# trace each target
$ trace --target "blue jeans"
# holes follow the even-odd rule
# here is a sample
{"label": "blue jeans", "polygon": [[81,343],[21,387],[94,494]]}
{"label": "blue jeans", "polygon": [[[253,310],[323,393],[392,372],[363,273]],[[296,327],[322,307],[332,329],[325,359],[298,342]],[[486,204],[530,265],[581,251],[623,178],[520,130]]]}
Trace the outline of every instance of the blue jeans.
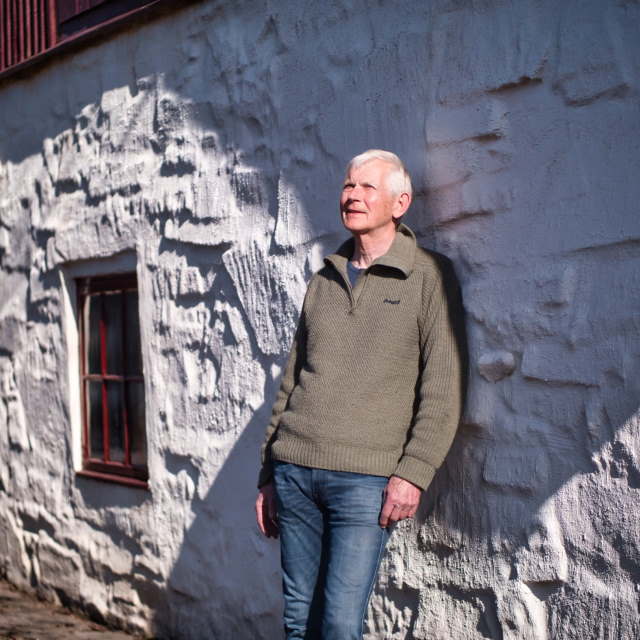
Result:
{"label": "blue jeans", "polygon": [[283,572],[284,618],[287,639],[360,640],[368,603],[384,548],[389,536],[388,530],[381,528],[378,522],[383,500],[383,495],[388,479],[380,476],[316,469],[275,461],[274,475],[281,543],[281,559]]}

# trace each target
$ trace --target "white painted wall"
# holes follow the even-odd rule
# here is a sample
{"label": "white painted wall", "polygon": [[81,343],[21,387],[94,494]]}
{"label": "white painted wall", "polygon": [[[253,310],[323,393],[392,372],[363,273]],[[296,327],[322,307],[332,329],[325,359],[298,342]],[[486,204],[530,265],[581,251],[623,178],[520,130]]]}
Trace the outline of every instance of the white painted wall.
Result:
{"label": "white painted wall", "polygon": [[[418,193],[407,219],[424,243],[452,257],[463,284],[471,351],[471,383],[465,423],[414,524],[401,525],[393,536],[369,614],[370,639],[630,639],[639,636],[640,534],[637,513],[640,485],[640,304],[639,3],[632,1],[437,0],[424,2],[334,0],[330,2],[203,2],[58,60],[29,77],[0,85],[0,568],[10,581],[129,628],[185,639],[273,639],[281,636],[277,544],[261,539],[252,521],[258,449],[308,277],[342,238],[336,204],[343,166],[352,155],[370,147],[390,148],[406,159]],[[77,393],[68,376],[74,329],[60,276],[89,268],[87,259],[117,260],[135,254],[140,287],[151,489],[145,492],[75,477]]]}

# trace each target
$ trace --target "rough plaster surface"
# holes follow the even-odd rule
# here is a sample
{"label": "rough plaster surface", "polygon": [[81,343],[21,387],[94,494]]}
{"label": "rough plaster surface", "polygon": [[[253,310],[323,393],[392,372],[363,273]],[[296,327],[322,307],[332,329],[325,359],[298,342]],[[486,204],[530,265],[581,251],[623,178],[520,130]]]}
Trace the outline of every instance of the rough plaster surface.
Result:
{"label": "rough plaster surface", "polygon": [[[416,198],[407,219],[423,241],[453,258],[463,284],[472,361],[467,412],[451,454],[429,490],[417,521],[396,528],[370,608],[368,638],[567,640],[639,638],[640,535],[637,511],[640,492],[640,222],[639,11],[638,2],[455,0],[407,3],[335,0],[330,2],[203,2],[55,62],[30,77],[0,86],[0,569],[13,583],[130,629],[183,639],[269,639],[281,637],[277,544],[260,538],[252,520],[258,449],[308,278],[343,236],[335,210],[342,169],[350,156],[371,146],[395,149],[414,175]],[[64,286],[74,272],[121,266],[133,258],[139,277],[151,491],[146,492],[76,477],[78,447],[73,324]]]}

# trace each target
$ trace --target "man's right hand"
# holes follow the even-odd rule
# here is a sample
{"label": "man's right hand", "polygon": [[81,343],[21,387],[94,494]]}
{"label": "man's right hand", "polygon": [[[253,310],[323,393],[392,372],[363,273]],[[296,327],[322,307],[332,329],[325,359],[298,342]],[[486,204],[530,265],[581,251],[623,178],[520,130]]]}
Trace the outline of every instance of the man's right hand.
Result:
{"label": "man's right hand", "polygon": [[267,538],[277,538],[279,534],[277,519],[277,512],[275,491],[272,481],[260,487],[255,504],[257,523],[260,530]]}

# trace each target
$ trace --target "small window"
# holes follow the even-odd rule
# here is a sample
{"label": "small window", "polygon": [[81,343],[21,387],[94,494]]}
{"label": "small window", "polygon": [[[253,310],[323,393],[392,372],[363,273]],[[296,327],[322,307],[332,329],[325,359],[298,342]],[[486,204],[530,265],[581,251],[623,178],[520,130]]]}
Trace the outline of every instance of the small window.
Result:
{"label": "small window", "polygon": [[148,0],[56,0],[57,31],[58,41],[101,24],[152,3]]}
{"label": "small window", "polygon": [[82,414],[82,434],[83,470],[86,474],[109,479],[144,485],[148,479],[145,416],[144,382],[142,365],[137,283],[135,273],[78,278],[76,284],[78,295],[78,320],[80,344],[80,371]]}

